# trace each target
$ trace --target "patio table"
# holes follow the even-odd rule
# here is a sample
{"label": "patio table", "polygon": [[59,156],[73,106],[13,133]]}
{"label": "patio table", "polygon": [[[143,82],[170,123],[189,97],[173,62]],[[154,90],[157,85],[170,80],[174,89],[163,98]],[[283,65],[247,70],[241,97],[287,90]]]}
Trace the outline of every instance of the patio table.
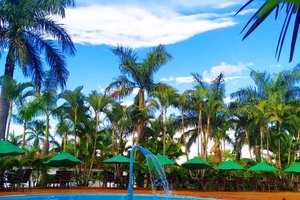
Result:
{"label": "patio table", "polygon": [[300,181],[293,181],[293,187],[294,191],[300,191]]}
{"label": "patio table", "polygon": [[267,180],[263,179],[262,180],[258,180],[259,188],[261,188],[262,191],[265,191],[265,189],[267,186]]}
{"label": "patio table", "polygon": [[226,177],[225,182],[228,187],[230,191],[235,187],[236,187],[237,181],[237,179],[235,178],[227,178]]}

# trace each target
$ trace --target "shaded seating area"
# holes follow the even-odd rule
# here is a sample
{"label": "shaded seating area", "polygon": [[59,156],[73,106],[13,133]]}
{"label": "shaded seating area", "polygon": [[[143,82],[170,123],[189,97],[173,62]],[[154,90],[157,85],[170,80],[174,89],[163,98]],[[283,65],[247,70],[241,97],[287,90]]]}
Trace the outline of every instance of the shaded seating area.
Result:
{"label": "shaded seating area", "polygon": [[14,190],[18,188],[22,188],[24,190],[25,185],[28,184],[28,186],[31,190],[31,186],[30,177],[33,169],[27,168],[29,169],[17,169],[14,173],[13,171],[5,173],[3,183],[5,188],[8,189]]}
{"label": "shaded seating area", "polygon": [[237,191],[238,190],[245,190],[244,177],[237,177],[236,182]]}
{"label": "shaded seating area", "polygon": [[72,171],[62,171],[58,170],[54,176],[49,178],[49,180],[47,181],[47,185],[48,187],[52,187],[69,188],[70,186],[71,181],[72,183]]}
{"label": "shaded seating area", "polygon": [[277,190],[277,186],[276,179],[275,177],[271,177],[267,179],[267,186],[269,191],[271,191],[272,187],[274,190]]}
{"label": "shaded seating area", "polygon": [[257,192],[258,188],[258,182],[256,178],[254,177],[250,177],[249,180],[249,189],[251,190],[255,189]]}

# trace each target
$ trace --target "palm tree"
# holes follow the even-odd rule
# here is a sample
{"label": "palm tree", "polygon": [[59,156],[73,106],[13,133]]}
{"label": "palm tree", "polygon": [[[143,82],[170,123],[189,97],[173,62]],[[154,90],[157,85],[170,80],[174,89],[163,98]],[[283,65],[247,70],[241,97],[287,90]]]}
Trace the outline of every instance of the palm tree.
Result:
{"label": "palm tree", "polygon": [[38,93],[35,100],[32,102],[38,109],[37,111],[43,115],[45,116],[45,124],[46,122],[45,129],[45,137],[42,152],[42,156],[48,155],[49,151],[49,140],[50,132],[49,134],[50,118],[52,116],[56,116],[57,108],[58,108],[57,103],[58,99],[58,95],[56,92],[56,90],[45,90]]}
{"label": "palm tree", "polygon": [[220,73],[212,82],[209,86],[209,88],[204,109],[206,114],[206,130],[204,135],[203,146],[203,151],[202,153],[206,160],[207,156],[207,148],[208,142],[212,137],[211,128],[212,120],[216,121],[220,112],[224,112],[225,111],[225,107],[223,101],[223,100],[225,96],[225,84],[224,77],[223,73]]}
{"label": "palm tree", "polygon": [[95,158],[97,144],[98,134],[100,130],[100,129],[99,125],[101,124],[100,119],[100,115],[101,113],[105,113],[106,110],[112,101],[112,100],[105,95],[103,94],[99,94],[98,92],[94,91],[92,91],[86,100],[90,106],[90,108],[93,112],[94,116],[94,122],[95,122],[93,134],[92,134],[94,138],[93,149],[91,160],[90,168],[88,174],[88,181],[91,174],[93,166],[93,162]]}
{"label": "palm tree", "polygon": [[[136,95],[138,109],[142,109],[145,108],[145,91],[150,97],[152,92],[152,91],[160,85],[160,83],[154,83],[154,73],[156,72],[172,58],[163,45],[159,45],[147,54],[146,58],[141,61],[133,50],[129,48],[120,47],[113,49],[113,53],[119,57],[120,61],[119,67],[121,72],[123,75],[119,76],[116,80],[109,85],[107,89],[110,93],[113,98],[117,97],[122,98],[131,94],[132,94],[135,88],[139,89],[137,96]],[[144,123],[140,123],[138,130],[138,144],[142,140],[143,136]]]}
{"label": "palm tree", "polygon": [[[284,41],[286,39],[286,35],[290,24],[292,23],[291,20],[293,15],[295,15],[294,26],[292,33],[291,45],[290,50],[290,56],[289,61],[291,62],[293,58],[294,54],[295,47],[297,39],[300,21],[299,19],[300,13],[300,7],[298,1],[283,0],[276,0],[278,1],[271,0],[267,0],[262,3],[261,7],[257,11],[249,20],[246,25],[243,29],[243,31],[246,30],[249,25],[252,25],[248,29],[243,38],[244,39],[248,37],[253,31],[259,27],[262,22],[269,17],[272,12],[275,12],[275,21],[281,12],[285,13],[285,18],[277,44],[276,55],[279,60]],[[241,7],[237,13],[243,10],[250,5],[255,3],[258,1],[249,0]]]}
{"label": "palm tree", "polygon": [[[36,0],[30,1],[16,1],[8,0],[0,2],[0,45],[2,49],[7,49],[6,60],[4,71],[4,75],[13,78],[16,64],[20,66],[25,77],[32,77],[33,81],[40,86],[43,82],[44,71],[43,60],[49,65],[52,76],[63,87],[65,86],[68,73],[64,59],[63,52],[74,54],[75,52],[75,48],[70,37],[65,29],[51,18],[52,15],[64,17],[65,8],[74,5],[74,0],[64,0],[40,1]],[[3,86],[1,91],[0,104],[0,138],[4,139],[5,137],[7,118],[9,110],[9,103],[7,100],[7,87]],[[57,42],[47,39],[51,37],[57,41]]]}
{"label": "palm tree", "polygon": [[273,106],[274,109],[272,111],[272,105],[280,105],[288,103],[295,99],[299,93],[296,84],[299,80],[300,76],[300,70],[298,66],[292,69],[280,72],[272,76],[265,72],[262,73],[252,70],[250,76],[254,81],[255,87],[248,86],[239,90],[239,91],[231,95],[235,97],[245,105],[251,105],[253,110],[252,112],[254,121],[259,128],[260,135],[261,151],[263,148],[263,140],[265,133],[267,136],[266,142],[267,142],[266,148],[269,149],[269,139],[270,131],[269,124],[273,122],[274,127],[278,127],[279,122],[278,119],[283,114],[278,113],[278,108]]}
{"label": "palm tree", "polygon": [[9,134],[11,121],[14,104],[16,104],[18,100],[22,100],[32,94],[32,91],[27,91],[28,88],[32,87],[32,88],[36,86],[33,83],[29,82],[22,83],[18,83],[13,79],[9,77],[2,76],[0,79],[0,85],[3,86],[8,87],[4,89],[7,91],[7,97],[6,97],[9,104],[8,122],[7,123],[5,138],[7,139]]}
{"label": "palm tree", "polygon": [[[181,128],[182,133],[181,136],[181,142],[184,146],[185,150],[185,154],[188,161],[189,159],[188,153],[189,153],[187,145],[187,141],[186,140],[184,130],[185,132],[185,118],[184,114],[187,101],[188,93],[188,91],[186,91],[181,94],[182,95],[178,94],[177,96],[174,101],[175,101],[174,104],[175,107],[180,109]],[[175,118],[174,123],[176,123],[176,119]]]}
{"label": "palm tree", "polygon": [[167,109],[176,102],[175,101],[175,100],[177,96],[176,89],[172,87],[169,88],[160,90],[157,90],[152,92],[152,96],[158,100],[158,102],[154,99],[148,100],[149,103],[150,101],[153,106],[154,104],[156,108],[160,110],[162,117],[163,135],[163,155],[165,155],[166,151],[166,144],[167,126],[166,122],[167,118]]}
{"label": "palm tree", "polygon": [[205,106],[207,96],[209,92],[208,87],[208,85],[203,82],[202,77],[198,74],[192,74],[197,83],[197,84],[194,88],[194,90],[189,90],[186,92],[190,94],[190,98],[189,102],[192,108],[196,111],[197,115],[197,128],[198,148],[198,156],[200,156],[204,159],[205,159],[203,145],[203,139],[205,138],[203,128],[203,114]]}
{"label": "palm tree", "polygon": [[26,141],[28,142],[33,141],[32,144],[33,148],[38,147],[44,142],[45,134],[44,132],[46,128],[45,123],[45,121],[39,120],[34,120],[36,121],[32,121],[27,128],[27,133],[25,134],[29,136],[27,137]]}
{"label": "palm tree", "polygon": [[26,143],[26,137],[27,129],[29,124],[35,116],[35,114],[37,111],[37,107],[33,104],[30,102],[24,105],[19,105],[18,112],[18,114],[17,115],[13,115],[13,117],[18,123],[23,125],[22,142],[22,147],[25,147]]}
{"label": "palm tree", "polygon": [[81,91],[83,88],[83,86],[79,86],[73,91],[69,90],[65,90],[61,95],[61,98],[65,100],[65,103],[59,108],[63,110],[63,112],[67,113],[67,119],[71,120],[72,121],[74,130],[73,129],[74,137],[74,147],[75,155],[77,155],[77,147],[76,149],[77,138],[79,134],[80,120],[81,119],[87,118],[86,112],[87,114],[88,109],[85,105],[85,97]]}

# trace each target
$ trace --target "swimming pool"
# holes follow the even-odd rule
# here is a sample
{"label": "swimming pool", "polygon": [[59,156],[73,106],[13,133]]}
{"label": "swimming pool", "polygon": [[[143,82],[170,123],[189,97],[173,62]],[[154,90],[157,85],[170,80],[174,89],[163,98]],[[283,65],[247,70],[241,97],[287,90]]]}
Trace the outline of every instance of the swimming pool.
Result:
{"label": "swimming pool", "polygon": [[[50,194],[46,195],[32,195],[1,197],[0,198],[2,200],[127,200],[127,195],[125,194]],[[152,195],[134,195],[133,200],[214,200],[216,199],[208,198],[196,198],[192,197],[172,196],[166,196],[156,195],[155,197]]]}

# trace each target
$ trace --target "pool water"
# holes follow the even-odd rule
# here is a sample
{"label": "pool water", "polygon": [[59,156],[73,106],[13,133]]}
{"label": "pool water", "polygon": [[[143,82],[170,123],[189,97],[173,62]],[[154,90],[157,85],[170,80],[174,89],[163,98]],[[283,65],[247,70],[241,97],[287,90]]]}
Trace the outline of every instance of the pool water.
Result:
{"label": "pool water", "polygon": [[[50,194],[46,195],[31,195],[18,196],[0,197],[1,200],[127,200],[127,195],[125,194]],[[157,196],[149,195],[134,195],[133,200],[215,200],[211,198],[196,198],[192,197],[172,196],[167,196],[155,195]]]}

